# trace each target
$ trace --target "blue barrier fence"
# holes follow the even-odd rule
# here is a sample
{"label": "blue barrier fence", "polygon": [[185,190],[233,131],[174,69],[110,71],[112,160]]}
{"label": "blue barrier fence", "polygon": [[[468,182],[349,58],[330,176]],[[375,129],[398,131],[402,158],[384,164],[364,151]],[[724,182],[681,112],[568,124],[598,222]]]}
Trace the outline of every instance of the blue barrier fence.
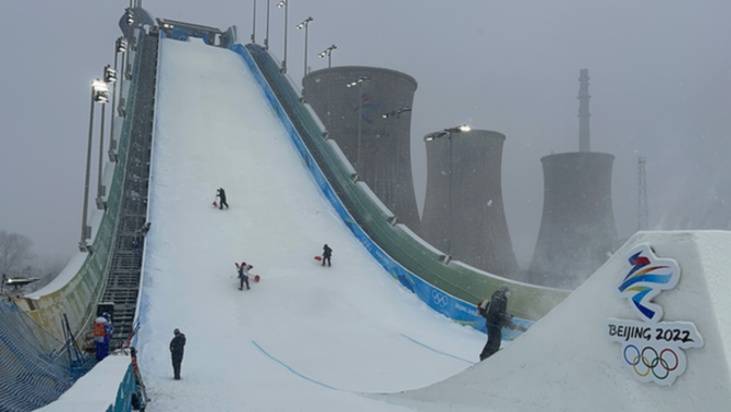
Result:
{"label": "blue barrier fence", "polygon": [[107,408],[106,412],[130,412],[132,409],[132,396],[136,390],[136,382],[132,366],[130,364],[119,386],[114,403]]}

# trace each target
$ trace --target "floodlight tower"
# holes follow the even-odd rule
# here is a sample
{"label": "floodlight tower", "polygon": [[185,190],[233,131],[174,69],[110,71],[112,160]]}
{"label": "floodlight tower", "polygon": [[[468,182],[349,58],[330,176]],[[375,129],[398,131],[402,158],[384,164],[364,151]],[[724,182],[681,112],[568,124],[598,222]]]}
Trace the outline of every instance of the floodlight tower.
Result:
{"label": "floodlight tower", "polygon": [[93,129],[94,121],[94,109],[95,103],[104,104],[109,100],[109,90],[107,84],[98,78],[92,82],[91,87],[89,125],[86,158],[85,179],[80,241],[79,246],[80,251],[89,253],[90,249],[87,240],[91,235],[91,227],[87,224],[90,175],[92,152]]}

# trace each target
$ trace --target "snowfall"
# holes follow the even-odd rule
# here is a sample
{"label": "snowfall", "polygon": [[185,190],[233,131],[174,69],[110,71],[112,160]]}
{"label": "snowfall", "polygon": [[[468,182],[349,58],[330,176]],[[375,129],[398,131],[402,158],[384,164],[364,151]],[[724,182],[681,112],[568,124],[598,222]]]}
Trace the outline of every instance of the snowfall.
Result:
{"label": "snowfall", "polygon": [[[141,369],[151,400],[147,411],[310,411],[493,410],[497,411],[566,410],[723,410],[731,401],[729,364],[731,354],[730,303],[731,232],[675,233],[651,232],[637,234],[571,296],[515,342],[485,362],[476,363],[486,335],[455,323],[431,310],[381,268],[344,225],[321,194],[244,61],[233,52],[192,41],[161,40],[149,209],[151,229],[147,237],[143,268],[144,284],[139,316],[141,325],[136,341]],[[694,321],[705,340],[704,348],[687,350],[687,371],[670,387],[638,382],[621,362],[620,346],[606,338],[606,320],[611,317],[633,317],[628,304],[614,294],[629,251],[638,244],[651,244],[659,255],[673,256],[684,269],[679,287],[656,298],[671,320]],[[106,370],[97,367],[47,410],[103,410],[78,403],[72,408],[68,402],[96,382],[103,387],[120,381],[127,364],[111,357]],[[176,327],[187,336],[181,381],[173,380],[168,346]],[[239,291],[235,261],[253,264],[252,272],[262,278],[248,290]],[[314,258],[327,242],[333,249],[332,267],[322,267]],[[220,211],[211,205],[218,187],[226,189],[230,209]]]}

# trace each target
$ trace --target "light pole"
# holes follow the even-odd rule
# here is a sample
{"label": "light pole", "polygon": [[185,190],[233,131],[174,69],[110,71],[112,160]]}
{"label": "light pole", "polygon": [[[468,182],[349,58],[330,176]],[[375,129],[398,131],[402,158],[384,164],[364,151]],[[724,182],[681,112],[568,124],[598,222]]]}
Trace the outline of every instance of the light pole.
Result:
{"label": "light pole", "polygon": [[308,60],[308,33],[309,23],[315,20],[311,17],[308,17],[296,26],[299,31],[304,28],[305,32],[304,58],[304,76],[308,75],[308,68],[307,64]]}
{"label": "light pole", "polygon": [[[111,94],[112,101],[110,125],[110,144],[108,154],[110,162],[115,162],[117,159],[116,151],[115,128],[114,126],[116,114],[116,105],[118,92],[116,80],[112,89],[112,96]],[[114,60],[114,65],[113,70],[115,74],[115,80],[118,67],[118,59],[119,53],[123,53],[125,51],[127,46],[126,41],[122,36],[115,41]]]}
{"label": "light pole", "polygon": [[[382,113],[382,117],[384,120],[396,118],[396,119],[400,119],[403,113],[407,113],[412,111],[411,106],[403,105],[398,108],[385,113]],[[398,168],[400,164],[400,144],[396,140],[394,153],[393,153],[395,161],[394,160],[393,165],[396,169],[396,173],[398,176]],[[397,183],[397,190],[399,190],[400,183]]]}
{"label": "light pole", "polygon": [[270,10],[270,4],[271,0],[266,0],[266,26],[264,44],[265,49],[268,50],[269,48],[269,42]]}
{"label": "light pole", "polygon": [[337,49],[337,45],[333,44],[318,54],[319,58],[323,58],[327,57],[328,59],[328,68],[331,68],[332,59],[331,57],[333,50]]}
{"label": "light pole", "polygon": [[251,43],[255,43],[256,23],[256,9],[257,1],[253,0],[253,15],[252,13],[253,19],[252,30],[251,39]]}
{"label": "light pole", "polygon": [[280,0],[276,7],[284,9],[284,47],[283,58],[281,68],[282,73],[287,73],[287,44],[288,22],[288,0]]}
{"label": "light pole", "polygon": [[471,131],[471,126],[464,124],[462,125],[445,129],[441,131],[428,134],[424,138],[424,142],[430,142],[436,140],[436,139],[447,138],[448,142],[448,165],[449,169],[448,176],[448,230],[447,238],[448,236],[447,250],[446,252],[451,255],[453,218],[453,165],[452,137],[456,134],[463,133]]}
{"label": "light pole", "polygon": [[356,170],[360,169],[361,161],[361,132],[363,97],[363,86],[365,82],[369,80],[369,76],[361,76],[356,80],[347,84],[346,87],[350,88],[354,87],[358,87],[359,93],[358,115],[357,124],[357,136],[356,159]]}
{"label": "light pole", "polygon": [[93,126],[94,114],[94,103],[105,103],[109,98],[109,93],[107,84],[97,78],[91,85],[90,108],[88,138],[86,160],[84,198],[83,204],[81,228],[81,238],[79,244],[79,248],[82,252],[86,252],[90,250],[89,246],[85,240],[91,236],[91,228],[87,224],[89,187],[91,160]]}
{"label": "light pole", "polygon": [[120,38],[121,40],[121,47],[116,50],[122,54],[121,63],[121,76],[119,76],[119,82],[118,91],[119,95],[118,99],[119,105],[117,109],[118,113],[114,113],[120,115],[120,117],[124,117],[125,113],[124,85],[127,61],[129,45],[128,41],[124,38]]}
{"label": "light pole", "polygon": [[[101,114],[100,137],[99,147],[97,193],[96,201],[97,209],[106,209],[106,203],[103,199],[105,195],[105,187],[102,181],[102,174],[104,155],[103,148],[104,150],[104,131],[106,107],[106,101],[101,101]],[[109,93],[109,84],[113,86],[116,81],[117,77],[116,71],[109,65],[104,66],[103,76],[104,82],[107,86],[107,93]],[[108,95],[107,100],[110,99]],[[112,119],[114,117],[112,113]]]}

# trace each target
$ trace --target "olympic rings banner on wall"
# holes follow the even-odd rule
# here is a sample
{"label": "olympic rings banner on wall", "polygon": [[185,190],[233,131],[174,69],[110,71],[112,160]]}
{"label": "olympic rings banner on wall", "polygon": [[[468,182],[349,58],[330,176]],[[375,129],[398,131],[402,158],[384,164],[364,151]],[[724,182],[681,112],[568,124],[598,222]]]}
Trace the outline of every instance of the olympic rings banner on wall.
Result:
{"label": "olympic rings banner on wall", "polygon": [[659,385],[670,386],[686,370],[687,364],[685,350],[704,347],[703,339],[693,322],[677,321],[662,322],[663,308],[651,300],[665,290],[673,289],[678,283],[680,275],[680,267],[674,259],[658,258],[649,245],[640,245],[631,252],[624,275],[617,289],[620,296],[629,300],[641,320],[628,320],[609,318],[607,332],[610,340],[621,344],[620,360],[640,382],[653,382]]}

